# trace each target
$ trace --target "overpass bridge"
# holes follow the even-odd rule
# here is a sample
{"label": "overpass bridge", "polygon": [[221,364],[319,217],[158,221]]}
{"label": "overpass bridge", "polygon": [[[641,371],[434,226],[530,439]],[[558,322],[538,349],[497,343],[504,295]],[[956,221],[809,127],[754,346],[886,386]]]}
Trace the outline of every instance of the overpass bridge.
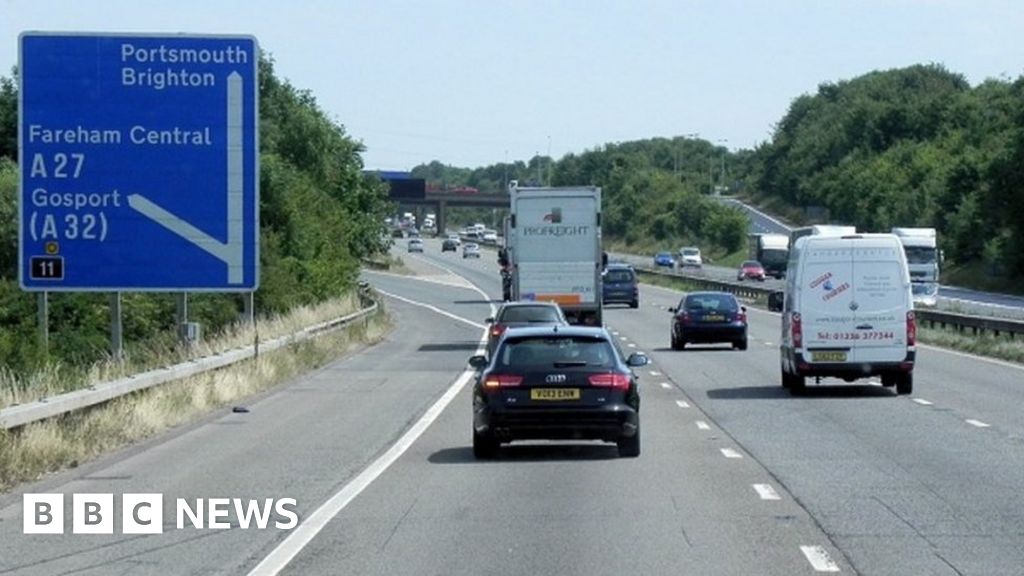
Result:
{"label": "overpass bridge", "polygon": [[[506,192],[493,192],[489,193],[481,192],[471,194],[440,191],[425,191],[422,198],[406,197],[390,197],[394,201],[402,205],[422,207],[426,209],[433,208],[437,216],[436,228],[440,231],[446,230],[448,208],[453,206],[464,207],[477,207],[508,208],[510,204],[510,195]],[[418,215],[418,221],[422,223],[421,215]]]}

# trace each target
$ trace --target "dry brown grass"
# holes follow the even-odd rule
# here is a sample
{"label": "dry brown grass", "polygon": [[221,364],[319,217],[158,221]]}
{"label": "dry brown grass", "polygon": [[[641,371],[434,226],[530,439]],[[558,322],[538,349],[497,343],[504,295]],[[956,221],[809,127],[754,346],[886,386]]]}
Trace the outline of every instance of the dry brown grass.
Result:
{"label": "dry brown grass", "polygon": [[[320,335],[310,340],[261,354],[258,358],[126,396],[92,409],[28,425],[14,431],[0,430],[0,491],[19,483],[35,479],[46,473],[70,467],[198,418],[210,412],[272,387],[382,339],[391,327],[386,313],[381,308],[375,315],[341,329]],[[261,340],[283,335],[352,312],[354,301],[349,300],[301,310],[259,325]],[[210,343],[205,351],[222,350],[248,343],[250,329],[240,328],[236,333],[227,335],[223,342]]]}

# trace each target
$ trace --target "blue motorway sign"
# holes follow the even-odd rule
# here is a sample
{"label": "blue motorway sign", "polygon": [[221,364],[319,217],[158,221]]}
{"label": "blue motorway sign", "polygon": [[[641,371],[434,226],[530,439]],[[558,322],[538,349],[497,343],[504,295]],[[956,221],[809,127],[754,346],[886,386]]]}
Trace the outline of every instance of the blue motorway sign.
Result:
{"label": "blue motorway sign", "polygon": [[258,142],[258,47],[254,37],[220,36],[29,33],[20,36],[19,70],[20,231],[19,276],[22,289],[35,291],[255,291],[259,283]]}

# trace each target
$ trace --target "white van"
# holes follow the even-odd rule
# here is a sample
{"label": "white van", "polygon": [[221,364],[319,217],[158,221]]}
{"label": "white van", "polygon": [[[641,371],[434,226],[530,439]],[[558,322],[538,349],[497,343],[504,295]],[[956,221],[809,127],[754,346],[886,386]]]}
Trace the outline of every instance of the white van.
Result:
{"label": "white van", "polygon": [[791,250],[783,310],[781,356],[782,385],[795,391],[803,388],[806,377],[837,377],[849,381],[878,375],[883,385],[896,388],[899,394],[911,394],[916,348],[916,328],[908,267],[902,245],[897,237],[891,234],[854,234],[845,236],[807,236],[799,239]]}

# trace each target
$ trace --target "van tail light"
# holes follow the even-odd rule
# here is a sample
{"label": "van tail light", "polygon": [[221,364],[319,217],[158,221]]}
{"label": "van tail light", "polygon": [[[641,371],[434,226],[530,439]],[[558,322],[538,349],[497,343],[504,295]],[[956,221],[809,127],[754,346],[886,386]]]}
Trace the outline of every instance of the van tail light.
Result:
{"label": "van tail light", "polygon": [[791,334],[794,348],[802,348],[802,322],[801,315],[795,311],[791,317]]}
{"label": "van tail light", "polygon": [[607,373],[605,374],[597,374],[589,376],[588,380],[591,385],[597,387],[608,387],[619,390],[628,390],[630,383],[630,377],[626,375],[617,373]]}
{"label": "van tail light", "polygon": [[916,346],[916,319],[913,311],[908,311],[906,317],[906,328],[907,346]]}
{"label": "van tail light", "polygon": [[523,377],[514,375],[503,375],[497,374],[495,375],[489,375],[485,378],[483,386],[484,390],[496,390],[505,387],[513,387],[518,386],[522,383]]}
{"label": "van tail light", "polygon": [[492,326],[490,333],[492,337],[499,337],[503,334],[507,327],[501,324],[496,324]]}

